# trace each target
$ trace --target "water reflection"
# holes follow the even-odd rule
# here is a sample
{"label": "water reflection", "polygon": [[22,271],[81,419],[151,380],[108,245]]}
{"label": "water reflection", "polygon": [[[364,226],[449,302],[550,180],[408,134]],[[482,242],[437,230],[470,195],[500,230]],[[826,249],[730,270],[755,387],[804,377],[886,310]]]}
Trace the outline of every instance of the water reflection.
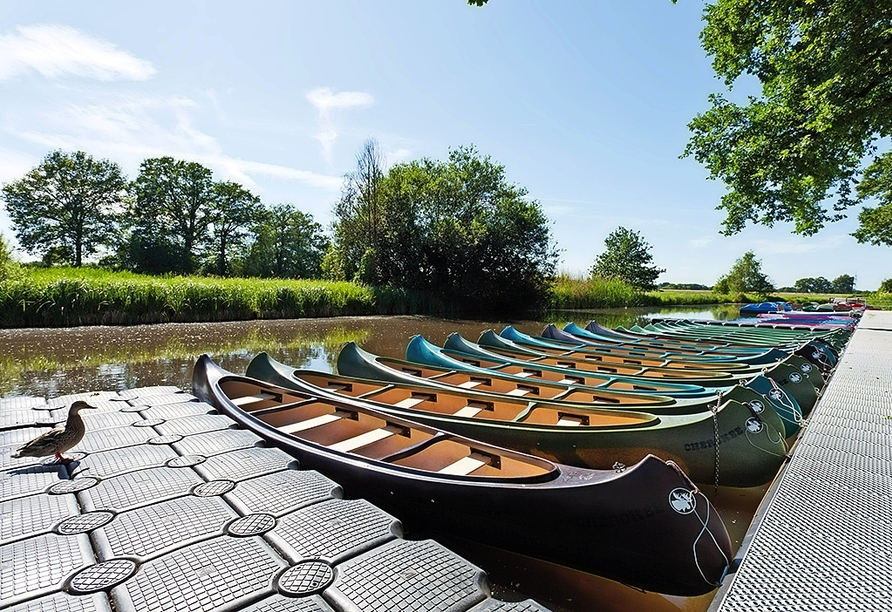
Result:
{"label": "water reflection", "polygon": [[725,306],[707,310],[697,307],[692,309],[625,309],[553,312],[544,321],[466,321],[437,319],[425,317],[349,317],[341,318],[153,325],[125,327],[86,327],[62,329],[26,329],[0,330],[0,393],[3,397],[26,395],[49,397],[89,390],[118,391],[139,386],[172,385],[187,389],[191,387],[191,368],[199,355],[205,352],[231,371],[242,372],[252,357],[260,351],[267,351],[275,358],[291,365],[329,371],[334,370],[339,349],[345,342],[354,341],[373,353],[403,358],[406,344],[412,335],[419,334],[438,344],[455,331],[474,341],[485,329],[499,330],[509,323],[526,333],[538,334],[547,323],[563,324],[570,321],[583,325],[593,318],[608,328],[644,324],[653,316],[713,319],[729,318],[731,311]]}

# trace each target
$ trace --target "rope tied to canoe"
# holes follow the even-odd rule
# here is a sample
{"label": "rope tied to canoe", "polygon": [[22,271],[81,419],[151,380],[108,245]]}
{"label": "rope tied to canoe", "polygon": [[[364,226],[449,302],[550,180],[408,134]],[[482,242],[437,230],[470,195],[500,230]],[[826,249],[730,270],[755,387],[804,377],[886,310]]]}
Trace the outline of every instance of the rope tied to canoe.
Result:
{"label": "rope tied to canoe", "polygon": [[793,400],[792,396],[788,395],[778,384],[773,378],[767,375],[767,368],[765,368],[762,373],[768,380],[773,388],[769,393],[769,398],[774,399],[780,406],[789,410],[793,422],[801,427],[805,421],[801,407]]}
{"label": "rope tied to canoe", "polygon": [[[703,579],[706,583],[716,587],[720,586],[730,567],[731,561],[728,557],[723,554],[725,557],[726,569],[721,578],[716,582],[712,582],[708,579],[700,566],[697,551],[697,545],[706,533],[720,552],[722,548],[717,542],[714,534],[709,530],[708,526],[709,518],[712,506],[707,499],[706,508],[706,517],[701,517],[699,512],[695,509],[693,513],[697,518],[701,524],[701,529],[692,544],[692,550],[695,564]],[[694,495],[700,492],[694,490]]]}

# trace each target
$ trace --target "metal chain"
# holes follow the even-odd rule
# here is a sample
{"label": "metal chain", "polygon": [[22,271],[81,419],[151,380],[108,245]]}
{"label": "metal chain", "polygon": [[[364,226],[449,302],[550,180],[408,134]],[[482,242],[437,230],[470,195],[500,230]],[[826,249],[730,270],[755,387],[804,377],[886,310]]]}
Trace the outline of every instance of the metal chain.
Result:
{"label": "metal chain", "polygon": [[719,477],[719,428],[717,416],[721,398],[721,393],[717,393],[716,404],[711,409],[713,417],[714,429],[714,480],[715,494],[718,495]]}

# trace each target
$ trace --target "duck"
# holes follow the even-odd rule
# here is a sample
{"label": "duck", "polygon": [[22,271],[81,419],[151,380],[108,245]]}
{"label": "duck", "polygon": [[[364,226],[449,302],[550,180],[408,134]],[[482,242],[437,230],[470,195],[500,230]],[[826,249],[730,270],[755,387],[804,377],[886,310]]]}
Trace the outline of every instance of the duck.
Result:
{"label": "duck", "polygon": [[16,450],[11,456],[12,458],[33,457],[42,457],[54,455],[57,462],[71,462],[73,458],[65,457],[64,453],[79,443],[86,433],[86,426],[80,414],[80,410],[96,408],[85,401],[79,400],[73,403],[69,409],[67,419],[64,426],[55,428],[40,435]]}

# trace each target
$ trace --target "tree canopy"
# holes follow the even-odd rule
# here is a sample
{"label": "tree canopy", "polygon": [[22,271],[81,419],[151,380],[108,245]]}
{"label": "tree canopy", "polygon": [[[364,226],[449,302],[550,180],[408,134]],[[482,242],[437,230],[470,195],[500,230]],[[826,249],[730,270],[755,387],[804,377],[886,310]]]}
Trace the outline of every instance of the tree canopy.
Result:
{"label": "tree canopy", "polygon": [[40,165],[30,171],[21,179],[3,186],[2,195],[19,243],[26,251],[40,256],[56,258],[74,266],[81,266],[85,257],[97,252],[101,247],[112,244],[116,236],[117,222],[126,200],[127,182],[117,164],[107,160],[97,160],[81,150],[74,153],[55,151],[48,154]]}
{"label": "tree canopy", "polygon": [[617,278],[639,289],[650,290],[656,287],[655,280],[666,270],[653,265],[653,257],[650,251],[652,246],[642,238],[639,232],[619,227],[605,238],[605,251],[598,256],[591,270],[591,276],[605,278]]}
{"label": "tree canopy", "polygon": [[712,290],[719,293],[740,293],[753,292],[759,295],[766,295],[775,289],[772,282],[762,271],[761,263],[752,251],[748,251],[742,257],[738,259],[727,274],[718,279]]}
{"label": "tree canopy", "polygon": [[776,222],[793,222],[796,234],[813,235],[829,222],[840,220],[852,205],[875,202],[877,206],[864,208],[859,216],[861,227],[853,234],[859,241],[892,245],[892,158],[888,138],[892,133],[892,4],[886,0],[716,0],[704,9],[705,26],[699,37],[716,73],[730,89],[749,75],[759,80],[761,94],[738,104],[719,93],[710,96],[711,108],[693,119],[689,125],[692,135],[684,154],[706,165],[712,179],[723,180],[728,190],[718,207],[726,212],[722,233],[731,234],[741,231],[748,222],[772,226]]}
{"label": "tree canopy", "polygon": [[451,150],[447,162],[425,159],[394,165],[385,173],[380,170],[383,162],[368,142],[358,157],[358,170],[348,175],[340,202],[335,206],[334,239],[324,265],[329,274],[379,285],[394,285],[435,292],[454,307],[479,313],[532,310],[544,304],[558,256],[552,240],[548,221],[537,201],[527,199],[527,190],[507,181],[504,167],[479,154],[473,146]]}
{"label": "tree canopy", "polygon": [[324,235],[320,224],[314,221],[312,215],[301,211],[291,204],[280,204],[260,210],[254,229],[255,238],[245,259],[242,272],[251,276],[285,278],[318,278],[321,273],[321,263],[328,241]]}

